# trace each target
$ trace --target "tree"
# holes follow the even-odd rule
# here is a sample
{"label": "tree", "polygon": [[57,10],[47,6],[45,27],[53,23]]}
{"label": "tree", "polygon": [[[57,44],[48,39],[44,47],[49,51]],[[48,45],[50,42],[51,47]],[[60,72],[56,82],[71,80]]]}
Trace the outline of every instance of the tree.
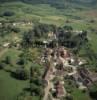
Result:
{"label": "tree", "polygon": [[19,61],[18,62],[19,65],[24,65],[26,63],[25,58],[21,57]]}
{"label": "tree", "polygon": [[[39,82],[39,81],[42,81],[37,79],[37,78],[34,79],[32,78],[30,79],[30,92],[31,92],[31,95],[39,95],[40,97],[43,96],[44,92],[43,90],[42,84],[37,84],[37,81]],[[37,81],[36,81],[37,80]]]}
{"label": "tree", "polygon": [[35,28],[34,26],[35,37],[41,38],[40,37],[42,36],[42,32],[40,28],[37,26]]}
{"label": "tree", "polygon": [[35,95],[36,95],[37,84],[36,86],[32,81],[30,84],[30,91],[32,96]]}
{"label": "tree", "polygon": [[10,56],[6,56],[5,61],[6,64],[11,64],[12,62],[11,61],[11,57]]}
{"label": "tree", "polygon": [[64,30],[68,31],[72,31],[73,30],[72,26],[64,26],[64,28],[63,26]]}
{"label": "tree", "polygon": [[13,16],[15,13],[12,11],[5,11],[3,14],[3,16]]}
{"label": "tree", "polygon": [[18,79],[23,80],[27,80],[29,77],[29,71],[26,69],[22,67],[21,68],[17,68],[15,71],[15,72],[12,73],[12,77],[13,76]]}
{"label": "tree", "polygon": [[4,62],[0,61],[0,69],[2,69],[6,66]]}
{"label": "tree", "polygon": [[51,41],[48,45],[48,46],[53,48],[56,47],[57,47],[57,40],[55,40]]}
{"label": "tree", "polygon": [[70,39],[74,38],[72,36],[72,32],[67,30],[67,29],[62,28],[58,28],[58,43],[63,46],[70,47],[72,43],[72,40]]}
{"label": "tree", "polygon": [[37,38],[46,37],[47,36],[46,32],[47,33],[49,32],[54,30],[52,30],[52,26],[53,28],[54,26],[46,24],[42,24],[42,22],[40,25],[40,23],[36,25],[33,30],[35,33],[35,37]]}
{"label": "tree", "polygon": [[32,47],[34,45],[35,35],[34,31],[32,30],[28,31],[30,32],[24,33],[22,44],[23,47],[26,48]]}
{"label": "tree", "polygon": [[97,99],[97,85],[94,85],[90,87],[89,90],[89,94],[92,99],[95,100]]}
{"label": "tree", "polygon": [[[35,65],[34,63],[33,66],[31,66],[31,68],[30,68],[30,75],[31,77],[37,77],[37,76],[39,77],[41,75],[41,70],[40,70],[41,69],[41,65],[39,69],[39,65]],[[39,75],[39,76],[38,75]]]}
{"label": "tree", "polygon": [[20,31],[20,29],[16,27],[12,27],[11,30],[12,31],[16,33],[19,33]]}
{"label": "tree", "polygon": [[21,55],[20,56],[24,63],[27,63],[27,61],[33,61],[33,56],[32,52],[28,49],[24,49]]}
{"label": "tree", "polygon": [[44,93],[43,88],[42,80],[40,74],[39,75],[40,71],[39,67],[34,65],[35,66],[31,66],[30,71],[30,82],[29,80],[30,86],[30,91],[31,95],[36,95],[40,96],[40,100],[41,99]]}
{"label": "tree", "polygon": [[67,100],[73,100],[73,97],[70,95],[69,95],[64,98]]}

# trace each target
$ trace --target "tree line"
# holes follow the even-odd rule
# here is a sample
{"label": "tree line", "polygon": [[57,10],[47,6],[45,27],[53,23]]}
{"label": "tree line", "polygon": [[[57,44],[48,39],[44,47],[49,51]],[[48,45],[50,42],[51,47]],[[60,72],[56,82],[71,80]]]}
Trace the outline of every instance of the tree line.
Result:
{"label": "tree line", "polygon": [[[66,26],[66,25],[62,27],[58,27],[54,25],[42,24],[37,24],[39,25],[35,25],[35,27],[31,30],[25,33],[24,34],[22,44],[23,47],[32,47],[36,45],[43,45],[43,40],[50,40],[52,41],[48,41],[48,42],[47,46],[52,47],[56,47],[57,42],[59,46],[65,46],[71,48],[75,48],[80,49],[81,46],[86,42],[88,42],[87,35],[87,31],[84,31],[84,30],[80,33],[81,32],[75,33],[73,32],[73,28],[70,26]],[[55,35],[56,35],[56,38],[52,39],[48,38],[48,33],[51,32]]]}

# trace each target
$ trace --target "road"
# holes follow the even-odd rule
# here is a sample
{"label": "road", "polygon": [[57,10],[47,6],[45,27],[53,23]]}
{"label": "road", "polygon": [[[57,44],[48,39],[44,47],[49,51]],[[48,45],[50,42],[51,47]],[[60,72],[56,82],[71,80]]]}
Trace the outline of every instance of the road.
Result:
{"label": "road", "polygon": [[48,81],[48,85],[45,89],[45,94],[43,100],[48,100],[49,91],[52,87],[52,82]]}

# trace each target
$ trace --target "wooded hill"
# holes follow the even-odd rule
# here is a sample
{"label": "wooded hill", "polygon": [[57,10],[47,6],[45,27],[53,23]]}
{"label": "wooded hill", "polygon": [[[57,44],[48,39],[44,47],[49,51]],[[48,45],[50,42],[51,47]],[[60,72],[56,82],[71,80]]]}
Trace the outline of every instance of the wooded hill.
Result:
{"label": "wooded hill", "polygon": [[73,7],[77,8],[78,6],[80,9],[81,5],[83,7],[92,7],[92,8],[96,7],[97,3],[97,0],[0,0],[1,3],[8,2],[13,2],[20,1],[25,3],[34,4],[50,4],[50,5],[55,7],[58,8],[62,8]]}

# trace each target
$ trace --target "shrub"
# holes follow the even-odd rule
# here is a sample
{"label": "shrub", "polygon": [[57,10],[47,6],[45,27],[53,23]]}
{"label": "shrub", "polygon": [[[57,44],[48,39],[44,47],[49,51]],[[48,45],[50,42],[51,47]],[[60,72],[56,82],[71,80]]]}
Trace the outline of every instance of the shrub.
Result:
{"label": "shrub", "polygon": [[12,76],[18,79],[23,80],[27,80],[29,77],[29,71],[27,69],[23,68],[19,68],[14,71],[16,72],[12,72]]}
{"label": "shrub", "polygon": [[94,85],[90,87],[89,92],[90,97],[94,100],[96,100],[97,98],[97,85]]}
{"label": "shrub", "polygon": [[0,69],[3,69],[5,67],[5,63],[1,62],[0,63]]}
{"label": "shrub", "polygon": [[70,95],[68,95],[68,97],[67,95],[65,99],[68,100],[73,100],[73,97]]}
{"label": "shrub", "polygon": [[12,11],[5,11],[3,14],[3,16],[13,16],[15,13]]}
{"label": "shrub", "polygon": [[16,27],[14,27],[10,30],[16,33],[19,33],[20,31],[20,29]]}

